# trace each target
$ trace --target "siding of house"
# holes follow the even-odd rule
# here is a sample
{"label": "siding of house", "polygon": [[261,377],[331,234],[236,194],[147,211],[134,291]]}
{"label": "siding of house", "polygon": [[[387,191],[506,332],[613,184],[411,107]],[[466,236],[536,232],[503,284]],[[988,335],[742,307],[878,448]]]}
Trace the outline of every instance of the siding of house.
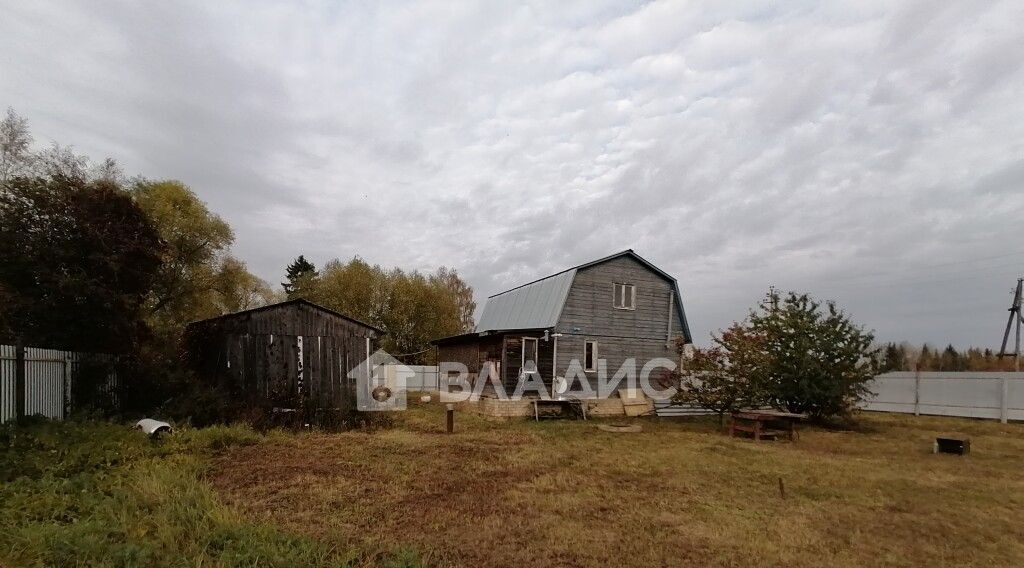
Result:
{"label": "siding of house", "polygon": [[[569,293],[557,325],[557,330],[562,333],[585,334],[605,336],[630,337],[665,340],[668,329],[669,306],[673,291],[670,283],[631,257],[619,257],[598,265],[588,267],[578,272]],[[613,283],[632,284],[636,286],[636,310],[621,310],[613,307]],[[681,336],[682,330],[677,306],[673,305],[672,324],[672,338]]]}
{"label": "siding of house", "polygon": [[[636,370],[638,374],[647,362],[656,358],[665,358],[678,363],[678,356],[673,347],[666,347],[664,340],[658,340],[587,335],[564,335],[558,339],[558,373],[564,377],[573,359],[578,360],[582,370],[584,359],[584,345],[587,340],[597,341],[598,347],[598,359],[606,361],[607,377],[609,381],[628,358],[636,359]],[[597,389],[598,372],[584,372],[592,389]],[[623,380],[621,388],[628,386]]]}
{"label": "siding of house", "polygon": [[[661,357],[676,360],[674,341],[683,335],[678,306],[674,305],[672,284],[633,258],[625,256],[579,270],[570,290],[556,329],[562,335],[558,343],[558,374],[565,374],[573,358],[583,363],[585,340],[598,341],[598,358],[606,360],[609,377],[629,358],[636,358],[639,368],[650,359]],[[615,309],[613,303],[614,283],[633,284],[636,288],[636,302],[634,310]],[[587,373],[592,385],[596,386],[597,372]],[[671,328],[668,322],[671,306]]]}

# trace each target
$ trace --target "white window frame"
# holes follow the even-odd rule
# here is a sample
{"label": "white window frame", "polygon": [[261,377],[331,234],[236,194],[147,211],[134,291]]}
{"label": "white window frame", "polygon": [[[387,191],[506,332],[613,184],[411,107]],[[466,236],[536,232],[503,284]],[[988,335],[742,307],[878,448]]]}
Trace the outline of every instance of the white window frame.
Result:
{"label": "white window frame", "polygon": [[538,338],[532,337],[522,337],[521,354],[521,358],[520,375],[525,376],[527,372],[526,368],[527,356],[527,342],[533,342],[533,351],[532,360],[534,364],[534,373],[539,372],[539,362],[537,361],[539,354],[539,343]]}
{"label": "white window frame", "polygon": [[[585,340],[584,345],[584,352],[583,356],[584,370],[586,372],[596,372],[598,369],[598,342],[595,340]],[[587,350],[588,346],[592,346],[591,366],[587,366]]]}
{"label": "white window frame", "polygon": [[[632,311],[636,309],[636,287],[634,284],[624,283],[613,283],[613,308],[621,310],[628,310]],[[621,306],[617,304],[618,297],[617,290],[619,286],[623,286],[623,293],[622,297],[624,301],[627,293],[625,293],[628,288],[629,292],[630,299],[629,306],[626,306],[624,302]]]}

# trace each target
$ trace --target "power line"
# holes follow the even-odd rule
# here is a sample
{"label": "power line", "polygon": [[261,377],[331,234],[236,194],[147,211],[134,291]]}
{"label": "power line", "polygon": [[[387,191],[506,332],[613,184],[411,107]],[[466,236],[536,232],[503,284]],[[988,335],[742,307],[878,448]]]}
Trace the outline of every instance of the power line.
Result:
{"label": "power line", "polygon": [[944,263],[928,265],[922,265],[922,267],[938,267],[973,262],[983,260],[988,260],[1005,258],[1013,256],[1020,256],[1024,255],[1024,251],[1019,251],[999,255],[984,257],[979,257],[971,259],[967,259],[960,261],[955,261]]}
{"label": "power line", "polygon": [[836,278],[807,276],[801,277],[805,281],[816,284],[843,287],[855,286],[864,288],[875,287],[909,285],[931,283],[937,283],[961,280],[967,281],[982,280],[992,280],[1008,276],[1019,276],[1021,271],[1006,272],[1005,267],[990,267],[994,269],[1001,268],[1005,270],[1000,273],[971,271],[964,273],[955,272],[943,275],[910,274],[894,279],[881,279],[867,280],[851,278]]}
{"label": "power line", "polygon": [[[955,266],[983,260],[992,260],[996,258],[1007,257],[1011,255],[1002,255],[995,257],[988,257],[947,263],[930,265],[919,265],[898,270],[885,272],[861,273],[842,277],[834,278],[824,277],[827,279],[846,280],[894,276],[898,278],[907,277],[920,277],[914,272],[920,272],[924,269],[948,266]],[[952,272],[946,272],[946,274],[953,274],[973,272],[989,269],[998,268],[1006,268],[1005,262],[990,266],[982,266],[970,267]],[[1012,254],[1019,255],[1024,255],[1024,252]]]}

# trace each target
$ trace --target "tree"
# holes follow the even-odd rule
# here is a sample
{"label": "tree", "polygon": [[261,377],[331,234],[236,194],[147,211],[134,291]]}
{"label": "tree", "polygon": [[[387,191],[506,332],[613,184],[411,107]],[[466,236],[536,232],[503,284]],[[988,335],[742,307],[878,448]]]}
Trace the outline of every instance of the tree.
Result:
{"label": "tree", "polygon": [[902,371],[906,369],[907,365],[907,357],[903,347],[893,343],[888,343],[885,348],[879,371],[883,372]]}
{"label": "tree", "polygon": [[806,413],[819,420],[848,414],[869,391],[867,385],[876,372],[876,351],[871,348],[873,335],[855,324],[831,302],[822,305],[806,294],[789,293],[784,299],[773,290],[750,313],[745,322],[735,324],[714,341],[722,353],[709,355],[701,362],[702,372],[707,372],[725,400],[718,407],[727,410],[727,403],[739,393],[747,392],[746,399],[757,400],[792,412]]}
{"label": "tree", "polygon": [[964,370],[961,363],[962,359],[960,354],[952,344],[948,344],[939,359],[939,371],[945,371],[952,372]]}
{"label": "tree", "polygon": [[430,341],[437,338],[462,333],[472,322],[472,290],[453,270],[442,268],[431,274],[424,274],[417,271],[408,272],[395,268],[389,270],[356,257],[346,263],[336,260],[329,261],[318,275],[304,284],[303,296],[316,303],[382,328],[386,331],[381,347],[396,355],[402,355],[405,362],[424,364],[434,362]]}
{"label": "tree", "polygon": [[441,266],[430,278],[440,286],[449,292],[456,305],[461,332],[468,332],[473,330],[475,326],[474,314],[476,309],[476,303],[474,299],[472,288],[460,278],[456,270]]}
{"label": "tree", "polygon": [[0,182],[20,176],[29,177],[56,178],[60,177],[93,181],[104,181],[120,187],[125,185],[126,179],[122,170],[115,160],[109,158],[98,164],[93,164],[86,156],[75,153],[72,147],[53,142],[50,146],[38,151],[32,149],[33,138],[30,133],[27,120],[17,115],[13,109],[8,108],[4,117],[0,122]]}
{"label": "tree", "polygon": [[31,165],[33,157],[31,151],[32,137],[28,129],[27,120],[17,115],[12,108],[8,108],[4,118],[0,123],[0,182],[6,181],[14,177],[27,175],[31,174]]}
{"label": "tree", "polygon": [[220,296],[221,312],[226,313],[236,312],[277,302],[281,300],[267,282],[257,277],[249,272],[244,262],[228,255],[222,262],[214,278],[213,288]]}
{"label": "tree", "polygon": [[156,181],[140,180],[130,190],[138,204],[154,224],[165,243],[161,272],[147,301],[147,318],[154,330],[170,346],[174,345],[185,325],[191,322],[254,306],[274,297],[266,283],[249,273],[244,264],[228,253],[234,237],[228,224],[209,210],[190,188],[178,181]]}
{"label": "tree", "polygon": [[761,365],[755,379],[765,390],[773,404],[791,412],[806,413],[818,419],[848,414],[870,392],[867,386],[876,371],[872,348],[873,334],[856,325],[830,301],[823,306],[808,295],[791,292],[783,299],[773,290],[749,316],[750,333],[761,338],[761,342],[752,344],[762,351],[757,355]]}
{"label": "tree", "polygon": [[281,284],[289,300],[302,297],[307,293],[312,281],[316,279],[319,274],[314,265],[305,259],[303,255],[299,255],[290,265],[286,267],[286,276],[287,282]]}
{"label": "tree", "polygon": [[5,300],[0,306],[0,319],[9,334],[38,345],[104,352],[122,352],[145,334],[141,308],[160,270],[163,245],[154,226],[131,198],[110,184],[63,177],[49,179],[17,177],[4,182],[0,198],[0,286]]}
{"label": "tree", "polygon": [[[725,414],[747,407],[760,406],[766,397],[756,379],[761,362],[760,357],[763,352],[760,345],[762,339],[740,324],[734,325],[717,336],[712,336],[715,347],[694,349],[691,356],[684,362],[678,374],[679,390],[673,398],[674,402],[711,410],[719,415],[720,424],[724,424]],[[682,354],[685,346],[679,342],[676,349]]]}
{"label": "tree", "polygon": [[91,178],[98,181],[105,181],[120,187],[126,185],[127,179],[123,170],[117,162],[112,158],[108,157],[102,162],[91,167]]}
{"label": "tree", "polygon": [[919,371],[931,371],[934,367],[934,359],[932,351],[926,342],[922,347],[920,351],[915,369]]}
{"label": "tree", "polygon": [[71,146],[63,146],[53,141],[49,147],[37,153],[32,161],[36,175],[43,177],[60,177],[85,180],[89,178],[89,171],[91,167],[88,158],[82,155],[76,154]]}

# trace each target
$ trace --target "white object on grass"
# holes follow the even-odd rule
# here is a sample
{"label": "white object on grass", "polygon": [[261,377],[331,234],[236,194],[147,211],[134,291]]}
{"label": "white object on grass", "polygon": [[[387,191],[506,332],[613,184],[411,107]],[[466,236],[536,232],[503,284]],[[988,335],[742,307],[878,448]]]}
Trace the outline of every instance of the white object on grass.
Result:
{"label": "white object on grass", "polygon": [[156,436],[162,433],[170,433],[174,430],[169,423],[146,418],[141,420],[136,424],[136,428],[141,430],[151,436]]}

